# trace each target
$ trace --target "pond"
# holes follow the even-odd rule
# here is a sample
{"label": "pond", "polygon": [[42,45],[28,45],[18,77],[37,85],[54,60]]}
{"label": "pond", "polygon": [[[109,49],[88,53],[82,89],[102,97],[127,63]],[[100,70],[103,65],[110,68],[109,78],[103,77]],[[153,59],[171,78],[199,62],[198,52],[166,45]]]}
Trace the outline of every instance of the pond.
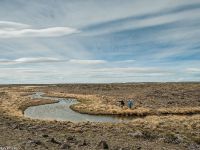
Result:
{"label": "pond", "polygon": [[58,103],[48,104],[36,106],[32,106],[27,108],[24,112],[24,116],[30,118],[34,119],[49,120],[65,121],[78,122],[88,122],[86,121],[93,122],[111,122],[115,123],[131,121],[134,118],[132,117],[123,117],[107,115],[96,115],[82,114],[74,111],[69,107],[72,105],[79,103],[76,99],[72,99],[66,98],[68,99],[63,98],[49,97],[41,96],[45,94],[41,92],[36,92],[35,94],[31,95],[31,98],[34,99],[40,98],[47,99],[51,99],[60,101]]}

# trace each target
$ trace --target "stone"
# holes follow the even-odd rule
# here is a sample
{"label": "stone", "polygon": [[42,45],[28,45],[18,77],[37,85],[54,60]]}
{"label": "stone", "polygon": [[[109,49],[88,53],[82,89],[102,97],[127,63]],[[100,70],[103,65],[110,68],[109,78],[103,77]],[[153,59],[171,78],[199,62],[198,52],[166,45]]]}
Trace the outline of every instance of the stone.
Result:
{"label": "stone", "polygon": [[70,149],[70,145],[66,143],[63,143],[60,147],[60,149]]}
{"label": "stone", "polygon": [[129,133],[127,134],[133,137],[138,138],[139,138],[143,137],[143,133],[139,131],[137,131],[133,133]]}
{"label": "stone", "polygon": [[85,139],[82,144],[82,146],[87,146],[88,144]]}
{"label": "stone", "polygon": [[42,137],[47,138],[45,137],[50,137],[46,134],[43,134]]}
{"label": "stone", "polygon": [[33,130],[39,129],[38,128],[38,126],[30,126],[32,127],[28,127],[28,129]]}
{"label": "stone", "polygon": [[76,136],[70,136],[68,137],[67,137],[66,141],[70,143],[77,143],[78,142],[76,138],[74,137]]}
{"label": "stone", "polygon": [[90,144],[85,140],[84,139],[83,143],[82,143],[78,145],[79,147],[84,146],[86,146]]}
{"label": "stone", "polygon": [[179,144],[183,142],[184,141],[182,137],[180,135],[176,134],[169,134],[168,136],[164,138],[164,142],[167,143]]}
{"label": "stone", "polygon": [[109,148],[109,147],[106,141],[100,141],[100,142],[97,147],[99,149],[104,150],[108,150]]}
{"label": "stone", "polygon": [[58,140],[57,142],[54,138],[51,138],[50,142],[56,144],[61,144]]}
{"label": "stone", "polygon": [[15,124],[13,124],[12,127],[14,129],[18,129],[19,127],[19,125]]}
{"label": "stone", "polygon": [[30,140],[26,143],[28,144],[33,145],[41,145],[42,144],[40,140]]}
{"label": "stone", "polygon": [[200,145],[195,144],[191,144],[187,147],[188,149],[189,150],[199,150],[200,149]]}
{"label": "stone", "polygon": [[38,131],[46,131],[48,129],[46,128],[39,128]]}
{"label": "stone", "polygon": [[67,140],[70,141],[74,141],[75,139],[75,137],[74,136],[71,136],[67,137]]}

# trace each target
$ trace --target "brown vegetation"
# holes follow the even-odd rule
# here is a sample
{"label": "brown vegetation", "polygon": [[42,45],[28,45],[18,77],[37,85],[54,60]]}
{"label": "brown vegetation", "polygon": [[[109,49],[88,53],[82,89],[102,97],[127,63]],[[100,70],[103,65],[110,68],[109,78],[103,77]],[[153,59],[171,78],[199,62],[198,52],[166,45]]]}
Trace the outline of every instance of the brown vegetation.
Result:
{"label": "brown vegetation", "polygon": [[[107,146],[111,149],[162,149],[200,149],[200,83],[168,83],[164,84],[156,83],[148,83],[146,84],[86,84],[72,85],[74,84],[64,85],[26,86],[0,86],[0,93],[0,144],[2,146],[12,146],[24,149],[58,149],[65,147],[72,149],[96,149],[103,146]],[[23,111],[28,107],[34,105],[38,105],[57,102],[58,101],[39,99],[31,99],[28,95],[37,91],[45,92],[47,96],[64,97],[71,97],[79,99],[80,103],[71,108],[82,113],[98,114],[146,116],[135,119],[127,123],[114,124],[110,123],[93,123],[89,122],[81,123],[33,120],[23,117]],[[132,109],[128,109],[127,107],[121,108],[118,102],[120,100],[126,100],[130,98],[134,99],[136,106]]]}

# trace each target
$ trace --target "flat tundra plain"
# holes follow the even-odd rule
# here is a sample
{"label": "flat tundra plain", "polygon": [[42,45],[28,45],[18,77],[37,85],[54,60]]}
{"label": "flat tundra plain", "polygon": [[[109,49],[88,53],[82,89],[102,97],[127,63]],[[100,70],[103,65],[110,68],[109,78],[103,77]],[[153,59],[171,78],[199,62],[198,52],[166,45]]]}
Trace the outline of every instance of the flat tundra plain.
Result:
{"label": "flat tundra plain", "polygon": [[[69,84],[35,85],[0,85],[0,148],[21,149],[72,149],[82,150],[95,149],[132,150],[136,149],[157,150],[179,150],[200,149],[200,83],[124,83],[118,84]],[[107,115],[132,116],[136,118],[126,123],[105,123],[85,122],[75,123],[68,121],[48,121],[25,118],[23,115],[24,110],[31,106],[53,103],[57,101],[49,99],[32,99],[28,96],[36,92],[44,92],[46,96],[66,98],[75,98],[81,103],[71,106],[71,109],[80,113],[84,113],[94,115]],[[126,106],[128,99],[134,99],[134,106],[131,110]],[[125,101],[125,107],[121,108],[119,103],[120,99]]]}

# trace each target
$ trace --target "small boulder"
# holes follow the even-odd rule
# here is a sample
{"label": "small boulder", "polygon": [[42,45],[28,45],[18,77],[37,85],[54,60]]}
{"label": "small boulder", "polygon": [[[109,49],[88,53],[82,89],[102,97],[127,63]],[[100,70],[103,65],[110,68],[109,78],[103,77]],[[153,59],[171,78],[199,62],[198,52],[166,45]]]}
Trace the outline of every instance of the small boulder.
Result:
{"label": "small boulder", "polygon": [[200,149],[200,145],[196,144],[190,144],[188,147],[189,150],[199,150]]}
{"label": "small boulder", "polygon": [[69,141],[73,141],[76,140],[74,136],[71,136],[67,137],[68,142]]}
{"label": "small boulder", "polygon": [[34,146],[41,145],[42,144],[40,140],[29,140],[26,144]]}
{"label": "small boulder", "polygon": [[71,143],[75,143],[76,145],[78,141],[77,140],[75,137],[76,136],[69,136],[68,138],[67,136],[66,142]]}
{"label": "small boulder", "polygon": [[179,144],[183,142],[185,140],[178,134],[169,134],[164,138],[164,142],[166,143]]}
{"label": "small boulder", "polygon": [[50,142],[56,144],[61,144],[61,143],[53,138],[51,138]]}
{"label": "small boulder", "polygon": [[137,131],[133,133],[129,133],[127,134],[135,138],[139,138],[143,137],[143,133],[141,131]]}
{"label": "small boulder", "polygon": [[109,147],[106,141],[100,141],[100,142],[97,147],[97,149],[106,150],[110,149],[109,148]]}
{"label": "small boulder", "polygon": [[66,150],[70,149],[70,145],[66,143],[63,143],[60,147],[60,149],[66,149]]}
{"label": "small boulder", "polygon": [[82,144],[82,146],[87,146],[88,144],[85,139]]}
{"label": "small boulder", "polygon": [[47,134],[43,134],[42,137],[46,138],[49,137]]}
{"label": "small boulder", "polygon": [[85,139],[83,142],[78,145],[80,147],[89,145],[89,144]]}

